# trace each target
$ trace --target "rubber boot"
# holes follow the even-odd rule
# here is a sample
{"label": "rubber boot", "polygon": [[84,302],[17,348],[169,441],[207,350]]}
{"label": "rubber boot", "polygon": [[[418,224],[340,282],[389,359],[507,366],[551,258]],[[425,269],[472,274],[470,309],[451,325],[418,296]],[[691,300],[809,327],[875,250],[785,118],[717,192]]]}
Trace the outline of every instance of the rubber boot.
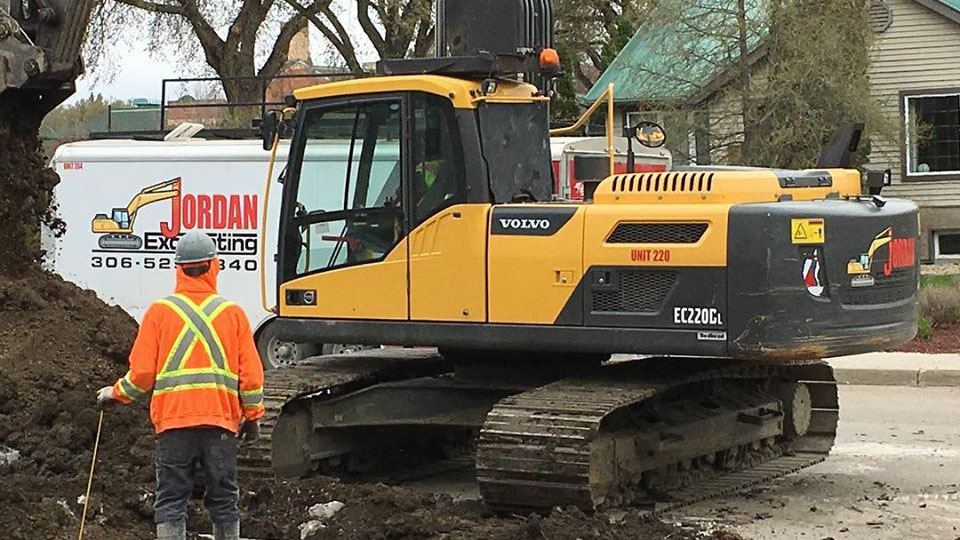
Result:
{"label": "rubber boot", "polygon": [[162,522],[156,524],[156,534],[157,540],[185,540],[186,530],[186,526],[185,521],[177,521],[175,522]]}
{"label": "rubber boot", "polygon": [[214,523],[213,528],[213,532],[214,540],[239,540],[240,528],[239,520],[233,522],[219,523],[221,524]]}

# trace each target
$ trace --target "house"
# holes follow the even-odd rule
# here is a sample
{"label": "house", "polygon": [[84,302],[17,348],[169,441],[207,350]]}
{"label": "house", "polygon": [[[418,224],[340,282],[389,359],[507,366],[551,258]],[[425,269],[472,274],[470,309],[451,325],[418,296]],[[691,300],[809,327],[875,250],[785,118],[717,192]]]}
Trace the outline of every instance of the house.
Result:
{"label": "house", "polygon": [[872,95],[880,102],[887,117],[896,121],[900,128],[899,141],[872,140],[869,164],[892,169],[894,185],[884,190],[885,194],[913,199],[921,206],[922,256],[927,261],[947,261],[960,258],[960,0],[872,0],[870,4],[871,21],[877,34],[871,54],[870,78]]}
{"label": "house", "polygon": [[[694,163],[705,164],[724,159],[738,146],[742,123],[734,94],[726,90],[737,71],[731,68],[739,57],[738,40],[729,38],[738,34],[740,26],[730,0],[662,0],[582,99],[586,105],[600,97],[609,84],[614,84],[616,129],[645,120],[658,122],[666,128],[668,146],[678,164]],[[761,69],[764,53],[763,38],[766,34],[765,15],[762,2],[747,0],[745,22],[747,58],[752,70]]]}

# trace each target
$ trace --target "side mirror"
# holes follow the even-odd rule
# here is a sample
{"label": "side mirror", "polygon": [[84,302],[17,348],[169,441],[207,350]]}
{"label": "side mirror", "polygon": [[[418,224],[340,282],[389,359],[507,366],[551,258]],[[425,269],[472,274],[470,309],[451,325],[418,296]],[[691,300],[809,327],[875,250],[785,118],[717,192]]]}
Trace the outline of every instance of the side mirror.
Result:
{"label": "side mirror", "polygon": [[259,127],[263,145],[263,149],[268,151],[272,149],[278,131],[280,127],[281,115],[280,111],[270,110],[272,111],[265,111],[260,122]]}
{"label": "side mirror", "polygon": [[892,173],[890,169],[867,169],[866,174],[868,191],[870,195],[880,195],[883,188],[892,184]]}
{"label": "side mirror", "polygon": [[666,141],[666,135],[664,130],[658,123],[644,121],[631,128],[634,138],[642,145],[651,148],[658,148],[664,145]]}

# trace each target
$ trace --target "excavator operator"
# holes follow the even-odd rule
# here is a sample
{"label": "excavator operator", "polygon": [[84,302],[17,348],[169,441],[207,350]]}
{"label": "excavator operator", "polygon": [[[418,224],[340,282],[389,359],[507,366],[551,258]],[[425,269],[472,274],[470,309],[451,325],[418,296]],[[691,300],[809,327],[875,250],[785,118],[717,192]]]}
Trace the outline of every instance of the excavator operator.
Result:
{"label": "excavator operator", "polygon": [[240,306],[217,295],[217,277],[220,267],[215,244],[205,233],[194,230],[179,239],[175,251],[176,289],[173,295],[154,302],[146,312],[131,352],[129,371],[113,385],[100,389],[97,395],[98,408],[115,401],[128,404],[152,391],[150,416],[157,432],[156,457],[157,488],[154,507],[157,538],[161,540],[185,539],[187,502],[194,487],[194,467],[197,462],[203,467],[206,485],[205,504],[213,523],[213,535],[216,540],[239,540],[239,529],[237,468],[236,464],[238,440],[253,441],[259,437],[259,419],[264,415],[263,396],[264,374],[247,318]]}

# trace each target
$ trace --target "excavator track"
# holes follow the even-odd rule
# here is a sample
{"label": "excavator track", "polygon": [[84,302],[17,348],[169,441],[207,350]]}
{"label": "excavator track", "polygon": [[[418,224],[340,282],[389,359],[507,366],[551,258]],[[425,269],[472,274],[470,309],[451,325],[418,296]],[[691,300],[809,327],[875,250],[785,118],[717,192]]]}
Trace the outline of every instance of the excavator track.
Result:
{"label": "excavator track", "polygon": [[369,349],[347,354],[322,356],[306,359],[291,367],[272,370],[265,372],[264,401],[266,412],[261,421],[261,432],[259,440],[255,443],[241,448],[238,458],[238,467],[240,474],[251,476],[272,476],[274,472],[271,458],[276,425],[285,405],[307,395],[312,399],[327,399],[379,383],[442,373],[452,369],[435,350],[390,348],[386,349]]}
{"label": "excavator track", "polygon": [[[838,419],[837,391],[831,368],[822,362],[754,363],[664,357],[607,366],[587,376],[565,379],[502,400],[491,410],[479,435],[476,461],[479,488],[485,502],[498,511],[521,512],[569,505],[592,509],[629,504],[657,513],[777,478],[823,461],[832,446]],[[783,400],[770,400],[748,389],[715,393],[720,397],[704,408],[701,394],[684,396],[717,385],[749,389],[755,381],[783,381],[809,402],[797,415],[803,432],[789,439],[763,434],[788,429],[784,410],[776,411]],[[761,429],[756,440],[730,438],[740,425],[744,434]],[[673,398],[658,409],[653,404],[668,397]],[[717,442],[704,443],[713,434]]]}

